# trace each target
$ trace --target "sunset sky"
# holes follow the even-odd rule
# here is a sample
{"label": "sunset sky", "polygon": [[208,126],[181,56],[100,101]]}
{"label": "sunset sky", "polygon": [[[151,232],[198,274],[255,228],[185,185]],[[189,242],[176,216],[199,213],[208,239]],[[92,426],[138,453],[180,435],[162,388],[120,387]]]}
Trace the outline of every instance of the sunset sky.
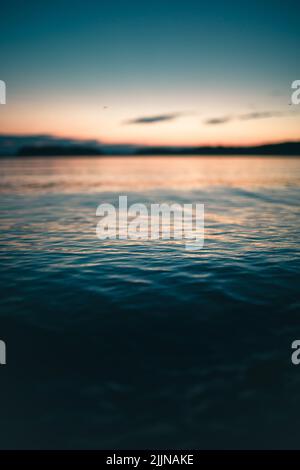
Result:
{"label": "sunset sky", "polygon": [[300,1],[254,0],[248,2],[238,1],[158,0],[66,1],[25,1],[22,9],[20,1],[11,0],[1,6],[0,55],[0,78],[7,84],[7,104],[0,107],[0,134],[48,134],[79,139],[96,139],[105,143],[157,145],[248,144],[300,139],[300,106],[291,105],[291,83],[300,77]]}

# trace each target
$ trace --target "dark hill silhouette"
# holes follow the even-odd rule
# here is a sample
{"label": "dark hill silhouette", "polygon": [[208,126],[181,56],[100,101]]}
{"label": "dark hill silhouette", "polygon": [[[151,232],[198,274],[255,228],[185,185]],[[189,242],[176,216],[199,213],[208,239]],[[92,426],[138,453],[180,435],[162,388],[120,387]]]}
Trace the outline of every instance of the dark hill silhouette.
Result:
{"label": "dark hill silhouette", "polygon": [[141,149],[136,153],[143,155],[215,155],[270,155],[293,156],[300,156],[300,142],[287,142],[283,143],[269,144],[257,146],[234,147],[216,146],[188,147],[183,148],[173,147],[149,147]]}
{"label": "dark hill silhouette", "polygon": [[83,146],[79,144],[73,145],[55,145],[23,146],[17,151],[17,155],[22,157],[29,156],[93,156],[104,155],[108,156],[119,155],[137,155],[141,156],[158,155],[213,155],[225,156],[230,155],[253,156],[257,155],[266,156],[300,156],[300,142],[286,142],[254,146],[210,146],[188,147],[155,146],[153,147],[136,147],[132,146],[129,151],[124,152],[119,148],[114,148],[113,146],[97,147],[85,145]]}
{"label": "dark hill silhouette", "polygon": [[17,155],[22,156],[71,156],[97,155],[101,155],[103,154],[101,150],[97,148],[85,146],[75,145],[71,145],[67,146],[65,145],[61,146],[55,145],[49,145],[45,146],[25,146],[20,148]]}

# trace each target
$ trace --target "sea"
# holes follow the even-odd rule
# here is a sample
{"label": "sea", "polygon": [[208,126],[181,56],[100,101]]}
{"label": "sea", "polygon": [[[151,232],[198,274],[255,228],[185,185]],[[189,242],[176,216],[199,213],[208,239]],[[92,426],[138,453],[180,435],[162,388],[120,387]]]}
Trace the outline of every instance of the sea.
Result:
{"label": "sea", "polygon": [[[293,342],[300,339],[300,159],[285,157],[146,156],[138,157],[68,157],[0,158],[0,286],[0,339],[6,344],[6,364],[0,365],[0,449],[276,449],[300,448],[300,366],[292,362]],[[194,203],[205,204],[204,246],[196,250],[188,250],[182,240],[100,240],[96,233],[98,205],[105,202],[116,206],[120,195],[127,195],[129,203]]]}

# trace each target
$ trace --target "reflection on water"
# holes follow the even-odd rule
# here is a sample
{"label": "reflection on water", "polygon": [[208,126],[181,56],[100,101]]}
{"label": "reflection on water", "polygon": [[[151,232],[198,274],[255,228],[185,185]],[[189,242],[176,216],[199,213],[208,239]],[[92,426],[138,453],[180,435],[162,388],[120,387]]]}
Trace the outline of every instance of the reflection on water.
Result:
{"label": "reflection on water", "polygon": [[[292,340],[300,338],[299,259],[299,194],[300,160],[283,158],[152,158],[46,158],[1,160],[1,301],[0,336],[7,344],[7,366],[1,369],[1,414],[0,447],[53,448],[167,448],[298,447],[300,371],[290,361]],[[96,207],[103,202],[118,204],[118,194],[127,194],[130,202],[205,203],[205,247],[200,251],[188,252],[180,241],[101,241],[96,238]]]}
{"label": "reflection on water", "polygon": [[199,158],[191,157],[151,157],[87,158],[41,158],[5,159],[1,160],[1,192],[8,192],[73,192],[118,191],[141,191],[158,189],[191,190],[209,186],[226,186],[243,187],[299,185],[300,177],[299,160],[294,158],[214,157],[203,157]]}

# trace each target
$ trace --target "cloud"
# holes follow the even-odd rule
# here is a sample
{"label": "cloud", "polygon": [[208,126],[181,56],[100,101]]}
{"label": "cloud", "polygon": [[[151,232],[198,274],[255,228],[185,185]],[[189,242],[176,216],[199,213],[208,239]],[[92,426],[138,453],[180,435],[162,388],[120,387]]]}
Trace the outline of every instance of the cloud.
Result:
{"label": "cloud", "polygon": [[278,111],[262,111],[260,112],[254,112],[233,116],[224,116],[212,118],[206,120],[203,122],[207,125],[218,125],[227,123],[236,120],[244,121],[249,120],[263,119],[295,114],[296,113],[286,112],[286,113]]}
{"label": "cloud", "polygon": [[169,121],[173,120],[183,115],[183,113],[171,113],[169,114],[165,114],[149,116],[144,116],[129,120],[125,121],[124,124],[152,124],[160,122]]}
{"label": "cloud", "polygon": [[218,117],[209,119],[205,121],[205,124],[210,125],[217,125],[226,123],[234,119],[233,117],[229,116],[224,116],[222,117]]}
{"label": "cloud", "polygon": [[275,111],[266,111],[262,112],[255,112],[244,114],[237,117],[241,120],[251,120],[265,118],[270,118],[279,116],[283,115],[283,113]]}

